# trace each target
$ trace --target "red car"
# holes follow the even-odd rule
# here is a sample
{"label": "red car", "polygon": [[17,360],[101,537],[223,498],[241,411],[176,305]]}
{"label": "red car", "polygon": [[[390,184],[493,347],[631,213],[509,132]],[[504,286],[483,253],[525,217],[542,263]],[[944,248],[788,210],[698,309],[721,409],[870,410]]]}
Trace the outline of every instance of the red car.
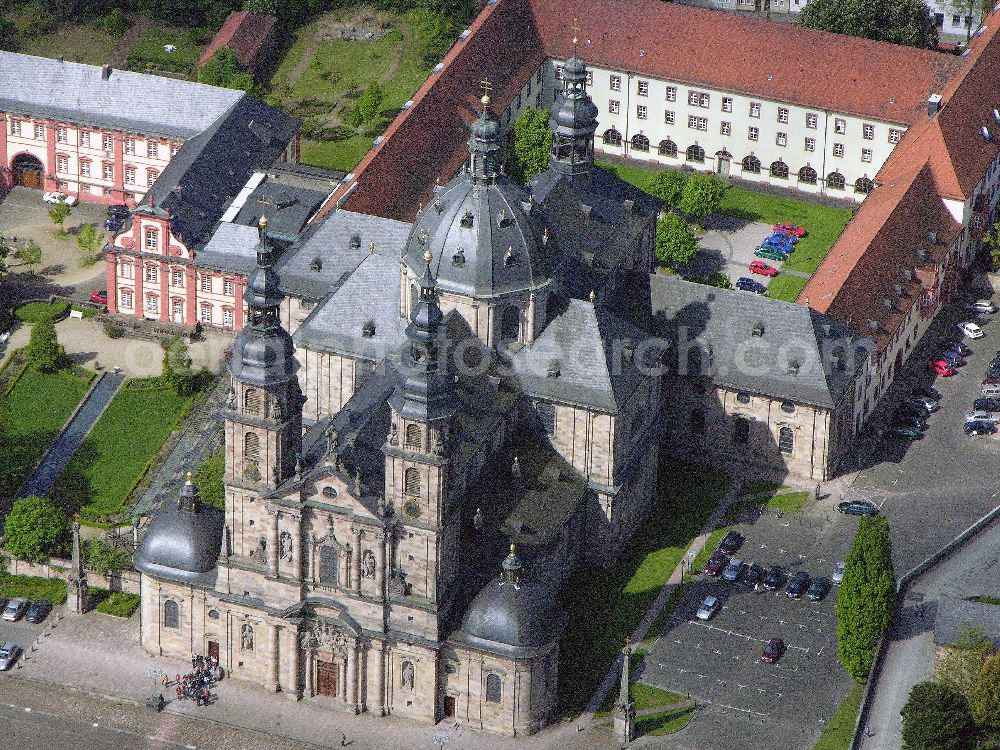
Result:
{"label": "red car", "polygon": [[785,645],[782,639],[778,638],[771,638],[764,648],[761,657],[762,661],[773,664],[778,661],[785,650]]}
{"label": "red car", "polygon": [[950,365],[947,361],[938,359],[940,360],[932,360],[927,363],[927,368],[936,374],[947,377],[955,375],[956,371],[954,367]]}
{"label": "red car", "polygon": [[762,261],[757,260],[750,263],[748,267],[750,271],[756,274],[772,277],[778,275],[778,270]]}
{"label": "red car", "polygon": [[773,226],[773,230],[776,231],[792,235],[796,237],[803,237],[806,233],[805,227],[795,225],[788,222],[779,222]]}
{"label": "red car", "polygon": [[713,553],[708,562],[705,566],[704,571],[706,574],[714,577],[719,576],[728,562],[725,554],[717,550],[717,551]]}
{"label": "red car", "polygon": [[106,305],[108,303],[107,290],[96,290],[91,293],[90,297],[90,301],[100,304]]}

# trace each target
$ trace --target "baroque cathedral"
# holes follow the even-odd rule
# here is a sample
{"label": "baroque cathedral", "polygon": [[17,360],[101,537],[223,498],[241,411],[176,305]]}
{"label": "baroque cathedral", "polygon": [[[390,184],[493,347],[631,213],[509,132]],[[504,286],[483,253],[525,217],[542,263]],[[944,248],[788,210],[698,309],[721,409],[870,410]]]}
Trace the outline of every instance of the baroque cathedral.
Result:
{"label": "baroque cathedral", "polygon": [[[646,373],[635,350],[651,314],[619,300],[627,278],[650,276],[659,203],[594,165],[592,150],[598,111],[586,91],[587,70],[575,56],[562,67],[562,88],[549,112],[553,138],[548,168],[525,187],[507,178],[501,165],[501,130],[486,94],[470,133],[467,165],[436,192],[390,254],[374,252],[319,303],[292,336],[281,316],[286,292],[275,252],[261,227],[256,267],[247,280],[248,323],[235,341],[229,365],[232,387],[225,410],[225,510],[204,506],[189,476],[176,501],[159,508],[134,556],[142,578],[141,646],[150,654],[186,658],[195,652],[217,656],[228,673],[294,699],[322,701],[334,708],[434,722],[443,719],[510,736],[533,733],[555,718],[560,635],[566,622],[557,598],[561,583],[583,565],[607,565],[639,527],[655,496],[660,377]],[[307,360],[320,344],[364,378],[324,380],[325,397],[317,400]],[[377,237],[383,219],[353,215],[351,220]],[[355,354],[375,339],[386,344],[375,360]],[[375,308],[390,310],[386,320],[372,318]],[[335,210],[324,221],[342,221]]]}

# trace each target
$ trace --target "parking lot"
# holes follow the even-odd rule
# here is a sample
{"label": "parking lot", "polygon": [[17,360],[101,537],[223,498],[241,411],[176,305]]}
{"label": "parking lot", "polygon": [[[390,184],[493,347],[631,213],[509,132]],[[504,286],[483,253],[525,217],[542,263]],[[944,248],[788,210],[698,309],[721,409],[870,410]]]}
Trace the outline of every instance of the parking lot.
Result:
{"label": "parking lot", "polygon": [[[857,519],[836,513],[836,498],[823,498],[794,516],[761,515],[754,523],[735,526],[747,538],[734,557],[766,567],[778,564],[785,574],[779,591],[755,591],[740,580],[734,583],[702,576],[688,587],[687,594],[645,660],[642,682],[690,695],[702,705],[691,725],[677,739],[686,748],[742,749],[809,748],[848,691],[852,682],[836,660],[835,586],[820,602],[788,599],[783,591],[789,575],[799,570],[828,579],[849,551]],[[718,596],[724,607],[708,622],[699,621],[694,615],[705,595]],[[766,643],[775,636],[784,640],[787,652],[773,665],[759,659]]]}
{"label": "parking lot", "polygon": [[[49,617],[43,622],[39,624],[32,624],[23,619],[15,623],[0,620],[0,644],[7,642],[12,642],[16,644],[24,651],[28,651],[32,645],[49,625],[54,613],[50,613]],[[17,658],[19,662],[23,658],[23,654]]]}

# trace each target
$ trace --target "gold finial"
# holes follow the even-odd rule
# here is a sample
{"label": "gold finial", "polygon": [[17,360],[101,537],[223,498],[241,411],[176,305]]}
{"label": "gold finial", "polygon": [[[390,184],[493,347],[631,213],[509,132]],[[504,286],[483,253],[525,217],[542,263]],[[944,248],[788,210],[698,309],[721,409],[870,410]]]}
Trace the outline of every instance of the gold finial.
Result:
{"label": "gold finial", "polygon": [[543,230],[543,237],[547,238],[549,235],[549,231],[548,227],[545,227]]}
{"label": "gold finial", "polygon": [[516,552],[515,544],[511,543],[510,548],[510,554],[515,556]]}
{"label": "gold finial", "polygon": [[267,229],[268,223],[267,216],[261,215],[258,221],[258,225],[259,229],[263,231]]}
{"label": "gold finial", "polygon": [[191,485],[193,482],[193,473],[189,470],[186,475],[186,484]]}
{"label": "gold finial", "polygon": [[596,293],[593,289],[590,293],[589,297],[590,301],[592,304],[596,303]]}
{"label": "gold finial", "polygon": [[578,36],[581,29],[576,18],[574,18],[573,24],[570,29],[575,33],[572,40],[574,51],[574,56],[576,56],[576,52],[578,43]]}
{"label": "gold finial", "polygon": [[435,185],[438,186],[440,185],[440,175],[439,175],[435,177]]}
{"label": "gold finial", "polygon": [[418,213],[420,213],[422,211],[423,207],[423,205],[422,201],[418,201]]}
{"label": "gold finial", "polygon": [[428,248],[424,253],[423,257],[425,262],[428,266],[431,264],[433,257],[431,252]]}
{"label": "gold finial", "polygon": [[488,107],[490,105],[491,101],[490,93],[492,89],[492,84],[488,78],[484,78],[480,86],[482,92],[482,96],[480,100],[484,107]]}
{"label": "gold finial", "polygon": [[370,255],[374,253],[376,248],[375,241],[371,240],[369,244],[369,249]]}

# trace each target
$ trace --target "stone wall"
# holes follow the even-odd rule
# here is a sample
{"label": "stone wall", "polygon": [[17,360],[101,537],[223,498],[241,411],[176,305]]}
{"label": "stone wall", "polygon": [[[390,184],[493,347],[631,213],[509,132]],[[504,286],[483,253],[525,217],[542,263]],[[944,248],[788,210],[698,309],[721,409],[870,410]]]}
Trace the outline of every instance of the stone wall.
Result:
{"label": "stone wall", "polygon": [[[35,563],[15,558],[5,554],[4,556],[8,561],[8,572],[15,575],[35,576],[50,579],[55,578],[66,581],[71,561],[58,558],[52,558],[46,563]],[[92,572],[88,572],[88,584],[93,587],[102,588],[112,591],[121,591],[134,594],[140,594],[140,573],[130,570],[118,576],[109,577]]]}

